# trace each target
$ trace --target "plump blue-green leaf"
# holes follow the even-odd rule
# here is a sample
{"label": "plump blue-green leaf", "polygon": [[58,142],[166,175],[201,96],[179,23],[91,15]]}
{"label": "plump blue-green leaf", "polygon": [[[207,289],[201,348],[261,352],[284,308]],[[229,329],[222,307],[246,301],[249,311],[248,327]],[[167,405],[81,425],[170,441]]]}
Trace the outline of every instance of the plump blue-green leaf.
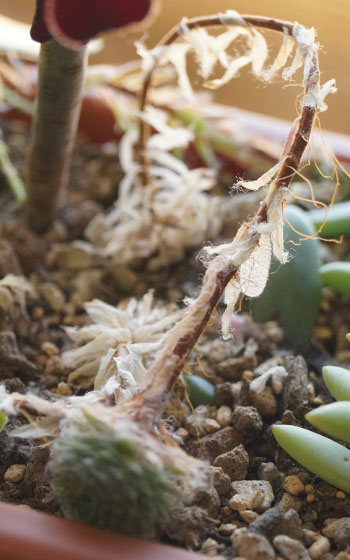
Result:
{"label": "plump blue-green leaf", "polygon": [[188,393],[189,399],[191,403],[194,407],[201,405],[214,405],[214,387],[212,383],[205,379],[199,376],[195,375],[185,375],[184,377],[187,383]]}
{"label": "plump blue-green leaf", "polygon": [[322,225],[324,220],[327,219],[320,234],[323,237],[331,238],[332,237],[337,237],[341,235],[350,235],[350,201],[346,201],[345,202],[335,203],[329,210],[321,209],[313,209],[308,212],[308,216],[311,220],[317,229]]}
{"label": "plump blue-green leaf", "polygon": [[0,412],[0,432],[6,424],[8,419],[6,415],[5,414]]}
{"label": "plump blue-green leaf", "polygon": [[[285,336],[288,341],[295,344],[299,342],[310,333],[319,309],[321,298],[321,282],[319,274],[319,270],[321,263],[319,244],[317,240],[309,239],[299,243],[300,235],[292,230],[287,223],[284,229],[285,247],[290,252],[291,258],[287,264],[281,265],[278,261],[274,260],[271,266],[271,272],[265,290],[260,297],[251,300],[251,307],[253,318],[259,322],[264,322],[272,318],[277,318],[284,330]],[[285,211],[286,218],[297,231],[312,237],[315,231],[312,223],[308,217],[307,213],[294,206],[288,206]],[[298,244],[294,246],[290,241]]]}
{"label": "plump blue-green leaf", "polygon": [[[341,401],[322,406],[308,413],[305,417],[315,427],[329,436],[349,442],[350,440],[350,401]],[[349,467],[349,474],[350,472],[350,465]]]}
{"label": "plump blue-green leaf", "polygon": [[328,438],[305,429],[289,425],[274,425],[273,430],[274,436],[279,444],[290,456],[304,467],[327,482],[339,489],[350,494],[350,450]]}
{"label": "plump blue-green leaf", "polygon": [[344,368],[336,366],[328,365],[323,367],[322,372],[324,381],[327,388],[334,398],[339,401],[350,400],[350,371]]}
{"label": "plump blue-green leaf", "polygon": [[344,295],[350,295],[350,262],[345,262],[340,261],[336,262],[328,263],[320,267],[320,275],[323,282],[337,292]]}

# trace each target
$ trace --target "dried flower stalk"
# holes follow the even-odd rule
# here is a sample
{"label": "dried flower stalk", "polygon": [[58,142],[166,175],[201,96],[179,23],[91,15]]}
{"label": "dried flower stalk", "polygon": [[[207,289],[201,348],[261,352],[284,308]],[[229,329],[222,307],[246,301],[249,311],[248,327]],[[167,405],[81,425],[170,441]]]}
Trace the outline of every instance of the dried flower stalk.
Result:
{"label": "dried flower stalk", "polygon": [[[264,240],[272,243],[274,254],[282,263],[286,261],[287,255],[283,250],[283,211],[286,193],[297,170],[310,137],[317,109],[323,109],[323,100],[326,94],[335,91],[334,82],[328,82],[321,90],[319,80],[318,45],[314,40],[314,30],[308,30],[299,24],[257,16],[240,16],[233,11],[217,16],[196,18],[185,22],[186,30],[202,27],[225,25],[232,25],[261,27],[281,32],[295,38],[299,49],[299,58],[303,55],[304,65],[304,76],[303,83],[305,90],[301,108],[301,113],[294,123],[287,139],[279,162],[272,171],[250,186],[253,190],[269,184],[269,188],[266,196],[254,218],[242,225],[232,243],[215,248],[207,249],[207,255],[215,255],[209,262],[199,295],[189,306],[183,318],[170,332],[161,351],[148,372],[149,381],[142,391],[120,405],[120,409],[152,428],[156,416],[165,409],[170,392],[183,368],[195,344],[205,328],[220,299],[226,290],[228,311],[232,312],[241,291],[249,294],[249,286],[244,292],[239,277],[243,264],[247,263],[253,252],[261,251]],[[160,49],[146,75],[140,99],[140,110],[145,110],[147,95],[153,75],[164,49],[184,34],[184,25],[179,24],[164,37],[158,45]],[[141,121],[139,148],[146,156],[144,163],[146,170],[148,165],[145,148],[148,135],[148,129],[145,121]],[[263,290],[267,276],[255,295]],[[250,188],[249,183],[245,183],[245,187]],[[265,266],[269,267],[269,261]]]}

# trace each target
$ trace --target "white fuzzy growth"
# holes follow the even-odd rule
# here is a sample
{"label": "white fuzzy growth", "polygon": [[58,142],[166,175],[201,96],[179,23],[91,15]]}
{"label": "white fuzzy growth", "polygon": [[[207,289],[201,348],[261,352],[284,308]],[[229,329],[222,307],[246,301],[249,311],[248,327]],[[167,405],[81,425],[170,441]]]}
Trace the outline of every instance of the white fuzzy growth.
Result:
{"label": "white fuzzy growth", "polygon": [[231,328],[231,319],[233,314],[240,294],[241,288],[239,281],[232,280],[227,286],[225,290],[224,297],[224,302],[226,306],[225,310],[223,314],[221,323],[222,329],[222,335],[224,340],[230,339],[232,335]]}
{"label": "white fuzzy growth", "polygon": [[263,291],[268,278],[271,260],[271,236],[268,234],[261,234],[258,244],[247,261],[241,265],[240,269],[239,278],[242,293],[250,297],[258,297]]}
{"label": "white fuzzy growth", "polygon": [[201,245],[206,238],[215,237],[221,226],[218,210],[219,198],[211,197],[206,193],[215,185],[215,176],[210,169],[199,169],[189,170],[185,164],[166,150],[176,146],[184,147],[193,136],[192,132],[182,127],[173,128],[168,125],[166,113],[158,110],[151,110],[142,115],[156,130],[156,135],[151,137],[147,144],[147,152],[152,161],[150,168],[153,180],[153,186],[143,186],[138,175],[139,164],[134,161],[134,145],[138,139],[133,131],[128,133],[121,146],[122,164],[125,174],[120,186],[119,196],[112,211],[106,216],[99,214],[90,223],[86,231],[87,238],[108,258],[112,259],[117,265],[126,264],[135,259],[157,255],[148,262],[148,267],[155,270],[181,258],[186,248]]}
{"label": "white fuzzy growth", "polygon": [[246,66],[252,62],[251,56],[245,55],[231,61],[227,69],[222,78],[215,79],[210,81],[206,82],[205,86],[211,89],[216,89],[229,82],[232,78],[236,76],[240,69]]}
{"label": "white fuzzy growth", "polygon": [[70,381],[76,381],[88,386],[94,383],[95,389],[101,390],[110,378],[114,378],[113,389],[117,400],[130,396],[136,391],[139,383],[146,374],[146,367],[151,362],[160,346],[163,338],[168,329],[180,318],[182,311],[174,309],[174,306],[164,306],[154,302],[152,292],[149,292],[139,301],[132,297],[128,303],[115,307],[96,299],[84,305],[93,324],[78,329],[68,328],[67,331],[73,342],[73,348],[62,354],[62,361],[67,367],[75,368],[70,377]]}
{"label": "white fuzzy growth", "polygon": [[246,181],[240,180],[233,185],[232,189],[243,188],[248,189],[254,191],[256,191],[263,187],[268,186],[275,177],[281,168],[283,164],[284,160],[280,160],[276,165],[271,168],[256,180],[250,181]]}
{"label": "white fuzzy growth", "polygon": [[219,13],[220,22],[224,25],[245,26],[247,25],[244,19],[244,18],[241,17],[239,13],[234,10],[228,10],[224,13]]}
{"label": "white fuzzy growth", "polygon": [[286,63],[294,48],[294,43],[293,39],[289,35],[288,30],[285,29],[282,44],[278,53],[275,59],[271,65],[262,73],[262,77],[266,82],[270,82],[276,75],[281,69],[285,67]]}
{"label": "white fuzzy growth", "polygon": [[228,30],[215,37],[209,34],[205,29],[201,28],[193,30],[186,35],[185,39],[191,46],[196,56],[199,67],[199,74],[206,80],[212,73],[215,65],[218,61],[225,68],[229,67],[230,58],[226,50],[235,39],[241,35],[248,35],[248,31],[245,29],[235,27]]}
{"label": "white fuzzy growth", "polygon": [[230,328],[232,313],[234,312],[237,301],[239,297],[240,293],[250,297],[256,297],[260,295],[264,289],[268,278],[271,259],[271,239],[269,234],[262,234],[257,245],[249,257],[240,267],[237,277],[228,284],[225,290],[224,299],[226,306],[222,319],[222,331],[224,339],[228,339],[232,336]]}
{"label": "white fuzzy growth", "polygon": [[288,189],[284,188],[276,190],[268,208],[268,222],[272,225],[273,229],[271,236],[274,256],[283,264],[287,263],[289,254],[284,249],[283,227],[284,223],[283,210]]}
{"label": "white fuzzy growth", "polygon": [[167,124],[168,116],[165,112],[151,107],[149,107],[146,112],[141,114],[142,119],[159,132],[150,137],[147,144],[148,148],[164,151],[171,150],[176,147],[186,147],[195,136],[191,130],[181,127],[172,127]]}
{"label": "white fuzzy growth", "polygon": [[335,81],[336,80],[332,79],[328,81],[322,86],[321,85],[320,91],[318,97],[318,108],[320,112],[322,112],[326,111],[328,107],[324,100],[325,99],[327,95],[336,93],[337,89],[335,85]]}
{"label": "white fuzzy growth", "polygon": [[283,388],[283,384],[285,379],[288,375],[287,370],[282,366],[275,366],[263,373],[254,379],[250,384],[250,390],[254,393],[258,395],[262,393],[265,388],[267,382],[271,377],[272,386],[275,394],[280,394]]}
{"label": "white fuzzy growth", "polygon": [[263,72],[265,63],[268,56],[268,49],[266,41],[264,37],[261,33],[256,30],[251,30],[251,47],[250,54],[252,61],[252,69],[253,73],[256,77],[260,77]]}

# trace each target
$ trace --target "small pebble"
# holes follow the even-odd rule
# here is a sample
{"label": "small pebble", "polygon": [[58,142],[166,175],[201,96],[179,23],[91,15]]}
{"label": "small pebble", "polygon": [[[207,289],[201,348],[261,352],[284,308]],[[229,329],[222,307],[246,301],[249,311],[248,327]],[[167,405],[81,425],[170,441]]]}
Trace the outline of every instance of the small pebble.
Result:
{"label": "small pebble", "polygon": [[346,494],[344,492],[340,491],[336,492],[336,495],[335,495],[337,499],[341,499],[342,500],[346,498]]}
{"label": "small pebble", "polygon": [[299,512],[303,505],[303,501],[301,499],[286,492],[283,494],[278,506],[281,511],[285,512],[290,509],[294,509]]}
{"label": "small pebble", "polygon": [[246,476],[249,464],[249,456],[242,443],[231,451],[220,455],[214,460],[213,465],[217,467],[221,467],[226,474],[233,480],[244,480]]}
{"label": "small pebble", "polygon": [[350,560],[350,553],[347,553],[343,551],[341,552],[335,556],[334,560]]}
{"label": "small pebble", "polygon": [[306,502],[309,503],[311,503],[315,501],[315,495],[310,493],[311,494],[307,494],[306,498]]}
{"label": "small pebble", "polygon": [[272,547],[267,539],[261,534],[245,532],[241,532],[236,538],[233,534],[233,544],[239,554],[246,560],[275,560],[276,556]]}
{"label": "small pebble", "polygon": [[217,556],[218,549],[218,545],[219,546],[217,541],[211,538],[207,538],[203,543],[201,547],[201,551],[209,556]]}
{"label": "small pebble", "polygon": [[64,382],[60,382],[57,386],[56,390],[57,394],[61,395],[62,396],[67,396],[72,394],[72,391],[68,384]]}
{"label": "small pebble", "polygon": [[204,421],[204,428],[207,433],[213,433],[221,429],[221,426],[216,420],[209,418]]}
{"label": "small pebble", "polygon": [[231,535],[235,529],[236,529],[237,525],[230,523],[226,523],[228,524],[221,524],[218,529],[219,532],[224,535],[227,536]]}
{"label": "small pebble", "polygon": [[321,536],[313,543],[309,549],[309,553],[312,559],[315,560],[321,557],[322,555],[327,553],[330,549],[330,543],[329,539],[323,536]]}
{"label": "small pebble", "polygon": [[230,407],[225,405],[221,405],[223,406],[220,406],[217,412],[216,418],[217,422],[222,426],[220,427],[224,427],[228,426],[231,422],[232,418],[232,412]]}
{"label": "small pebble", "polygon": [[[221,496],[225,496],[230,492],[231,488],[231,480],[229,476],[225,473],[221,467],[210,466],[207,468],[207,472],[211,478],[213,484],[220,497]],[[231,514],[231,510],[230,511]]]}
{"label": "small pebble", "polygon": [[26,469],[26,465],[22,464],[13,464],[8,468],[4,474],[4,481],[7,482],[15,483],[19,482],[23,479]]}
{"label": "small pebble", "polygon": [[62,373],[63,367],[62,361],[61,360],[59,356],[52,356],[48,358],[48,359],[45,366],[45,372],[44,370],[45,375],[53,375]]}
{"label": "small pebble", "polygon": [[289,537],[285,535],[279,535],[274,538],[273,543],[274,546],[282,556],[286,560],[310,560],[310,556],[308,552],[301,542],[295,539]]}
{"label": "small pebble", "polygon": [[185,428],[181,427],[175,431],[175,434],[184,442],[186,442],[187,441],[189,437],[189,433]]}
{"label": "small pebble", "polygon": [[274,494],[271,486],[268,481],[236,481],[232,483],[232,487],[234,494],[228,504],[231,509],[236,511],[251,510],[256,511],[260,513],[270,508],[274,498]]}
{"label": "small pebble", "polygon": [[290,494],[294,496],[297,496],[303,492],[304,492],[305,487],[301,480],[298,476],[294,475],[289,475],[291,476],[287,476],[284,482],[283,486],[286,491]]}
{"label": "small pebble", "polygon": [[255,511],[249,510],[244,510],[239,512],[240,517],[247,523],[249,524],[257,519],[259,516]]}
{"label": "small pebble", "polygon": [[306,494],[309,494],[314,493],[314,487],[310,484],[306,484],[304,490]]}
{"label": "small pebble", "polygon": [[51,356],[57,355],[59,352],[59,350],[55,344],[49,341],[46,341],[41,344],[41,350],[50,357]]}
{"label": "small pebble", "polygon": [[44,315],[44,310],[42,307],[36,306],[32,311],[31,316],[34,321],[42,319]]}

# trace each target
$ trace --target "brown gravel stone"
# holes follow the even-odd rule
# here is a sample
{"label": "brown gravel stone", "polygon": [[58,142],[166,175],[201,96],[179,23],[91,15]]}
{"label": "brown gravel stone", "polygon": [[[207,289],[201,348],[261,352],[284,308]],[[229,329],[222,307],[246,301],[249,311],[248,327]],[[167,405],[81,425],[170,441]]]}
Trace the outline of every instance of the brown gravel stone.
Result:
{"label": "brown gravel stone", "polygon": [[13,464],[8,468],[4,474],[4,481],[6,482],[15,483],[19,482],[23,479],[26,469],[26,465],[22,464]]}
{"label": "brown gravel stone", "polygon": [[221,467],[226,474],[233,480],[244,480],[246,476],[249,464],[249,456],[242,444],[241,444],[232,450],[217,457],[214,462],[213,465],[217,467]]}
{"label": "brown gravel stone", "polygon": [[196,457],[209,460],[211,463],[219,455],[231,450],[242,442],[242,434],[233,428],[229,426],[211,434],[207,435],[201,438],[193,440],[189,443],[187,448],[190,454]]}

